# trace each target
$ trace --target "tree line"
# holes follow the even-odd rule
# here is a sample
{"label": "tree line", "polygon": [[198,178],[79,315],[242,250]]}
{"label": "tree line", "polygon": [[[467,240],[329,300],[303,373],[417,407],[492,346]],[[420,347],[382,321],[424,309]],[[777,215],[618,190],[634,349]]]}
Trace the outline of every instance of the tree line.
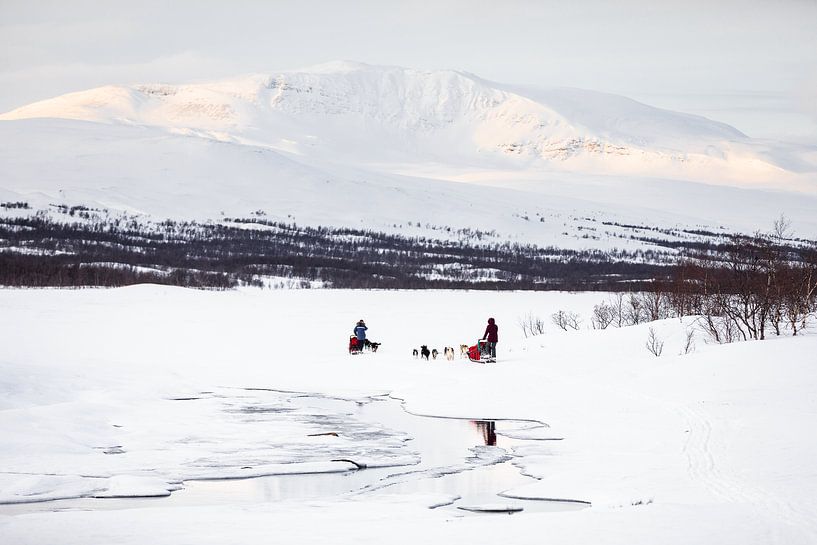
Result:
{"label": "tree line", "polygon": [[[788,222],[781,217],[770,233],[747,236],[735,236],[718,252],[686,253],[675,268],[671,282],[657,281],[649,289],[637,292],[614,294],[594,308],[591,320],[592,328],[603,329],[609,326],[623,326],[672,317],[698,316],[700,326],[714,342],[725,343],[744,340],[764,340],[770,335],[780,336],[785,330],[795,336],[807,326],[809,319],[817,313],[817,244],[788,236]],[[563,314],[553,316],[553,321],[566,330],[573,322]]]}
{"label": "tree line", "polygon": [[[302,226],[258,218],[228,219],[220,223],[179,221],[154,222],[131,217],[110,217],[84,207],[60,207],[64,219],[40,213],[0,219],[0,286],[120,286],[145,282],[211,289],[227,289],[242,285],[263,286],[285,279],[306,287],[313,284],[331,288],[545,290],[591,290],[616,292],[594,309],[591,326],[597,328],[626,325],[675,316],[699,315],[714,340],[762,339],[785,328],[796,334],[815,310],[817,291],[817,249],[813,242],[792,238],[786,220],[779,220],[770,233],[747,236],[722,234],[698,240],[660,240],[653,250],[579,250],[506,242],[487,242],[491,237],[476,230],[457,240],[405,236],[362,229]],[[576,327],[576,316],[558,315],[554,319],[560,327]],[[531,318],[526,331],[541,330],[542,321]],[[3,209],[26,209],[25,203],[11,203]]]}
{"label": "tree line", "polygon": [[728,251],[719,256],[703,256],[693,261],[686,261],[679,265],[671,293],[671,300],[678,311],[702,316],[706,330],[716,342],[754,339],[763,340],[770,334],[779,335],[784,327],[794,335],[806,326],[808,318],[817,310],[817,248],[812,244],[790,245],[782,243],[779,223],[770,237],[738,237]]}
{"label": "tree line", "polygon": [[[158,223],[129,218],[104,218],[58,221],[45,213],[0,220],[0,284],[10,286],[116,286],[129,283],[154,282],[199,287],[263,286],[266,278],[284,278],[315,282],[330,288],[436,289],[535,289],[606,290],[627,283],[638,286],[670,275],[669,254],[661,251],[620,251],[577,250],[504,242],[487,243],[477,231],[472,239],[451,241],[418,236],[412,237],[360,229],[301,226],[255,219],[208,223],[164,221]],[[89,212],[85,209],[66,208],[63,212],[70,218],[72,209],[79,217]]]}

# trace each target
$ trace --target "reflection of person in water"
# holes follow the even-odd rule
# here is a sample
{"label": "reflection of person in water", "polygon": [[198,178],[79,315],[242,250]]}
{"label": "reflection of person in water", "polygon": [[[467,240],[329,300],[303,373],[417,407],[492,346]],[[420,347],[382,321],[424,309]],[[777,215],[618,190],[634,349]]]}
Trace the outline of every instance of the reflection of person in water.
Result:
{"label": "reflection of person in water", "polygon": [[476,421],[477,428],[480,430],[483,436],[484,444],[488,446],[496,446],[496,442],[495,421]]}

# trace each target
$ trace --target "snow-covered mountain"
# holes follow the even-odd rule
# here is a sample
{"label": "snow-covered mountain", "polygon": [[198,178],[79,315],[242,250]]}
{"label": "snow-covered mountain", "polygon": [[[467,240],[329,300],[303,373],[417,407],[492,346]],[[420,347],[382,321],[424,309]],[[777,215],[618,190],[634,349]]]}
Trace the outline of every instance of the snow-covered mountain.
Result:
{"label": "snow-covered mountain", "polygon": [[[497,84],[457,71],[427,71],[339,62],[301,70],[198,84],[107,86],[41,101],[0,115],[0,197],[93,204],[166,216],[214,217],[220,214],[245,214],[257,208],[277,217],[315,223],[390,225],[411,220],[459,225],[476,223],[543,242],[558,243],[559,218],[601,211],[610,217],[661,223],[724,224],[748,231],[782,212],[809,221],[799,210],[817,204],[817,152],[753,140],[733,127],[698,116],[662,110],[618,96],[575,89],[535,89]],[[555,219],[548,233],[518,225],[516,217],[534,214]],[[741,212],[724,212],[724,203],[741,201]],[[817,222],[799,226],[817,235]]]}
{"label": "snow-covered mountain", "polygon": [[[177,129],[205,131],[215,137],[232,137],[288,151],[306,153],[312,148],[347,152],[350,148],[363,156],[404,153],[416,161],[417,150],[446,159],[453,154],[470,159],[493,159],[504,156],[562,161],[581,156],[644,156],[675,161],[689,160],[697,155],[724,158],[732,144],[747,142],[746,136],[730,126],[696,116],[656,109],[619,96],[571,89],[533,90],[497,85],[468,74],[452,71],[427,72],[391,67],[377,67],[345,62],[274,75],[258,75],[206,84],[110,86],[74,93],[25,106],[1,116],[3,120],[50,117],[101,122],[131,123]],[[362,143],[397,149],[360,149]]]}

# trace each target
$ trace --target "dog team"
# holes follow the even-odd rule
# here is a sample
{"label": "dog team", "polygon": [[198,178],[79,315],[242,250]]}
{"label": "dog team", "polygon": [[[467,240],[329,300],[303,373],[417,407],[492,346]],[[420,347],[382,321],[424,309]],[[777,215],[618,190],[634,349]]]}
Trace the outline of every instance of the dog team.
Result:
{"label": "dog team", "polygon": [[[360,353],[366,348],[376,353],[381,343],[376,343],[369,340],[366,336],[367,327],[362,319],[357,322],[350,339],[349,350],[350,354]],[[496,345],[498,341],[498,327],[495,322],[494,318],[489,318],[487,327],[481,340],[487,340],[487,348],[491,357],[496,359]],[[429,360],[429,358],[435,360],[439,357],[440,353],[436,348],[429,350],[428,345],[421,345],[420,349],[413,349],[412,354],[414,358]],[[443,357],[447,360],[452,362],[455,358],[455,348],[446,346],[443,351]],[[466,343],[459,346],[460,358],[464,358],[468,357],[469,347]]]}
{"label": "dog team", "polygon": [[[422,345],[419,350],[417,349],[413,349],[412,353],[415,358],[419,358],[429,360],[429,357],[434,360],[438,359],[439,352],[436,348],[429,351],[427,345]],[[449,361],[455,360],[455,349],[452,347],[444,347],[443,357]],[[460,347],[460,357],[463,358],[467,357],[468,351],[468,345],[462,344]]]}

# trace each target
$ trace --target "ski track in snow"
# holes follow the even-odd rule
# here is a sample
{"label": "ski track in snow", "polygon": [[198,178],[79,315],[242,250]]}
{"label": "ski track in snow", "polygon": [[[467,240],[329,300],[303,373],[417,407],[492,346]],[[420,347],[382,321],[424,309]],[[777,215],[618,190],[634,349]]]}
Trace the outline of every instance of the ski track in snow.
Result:
{"label": "ski track in snow", "polygon": [[728,469],[727,464],[719,461],[713,451],[713,444],[718,445],[714,438],[711,417],[704,411],[688,405],[679,405],[675,407],[689,427],[689,436],[683,449],[688,461],[688,470],[690,477],[702,483],[710,491],[724,502],[746,504],[756,511],[757,515],[768,519],[773,522],[782,522],[788,525],[806,530],[811,539],[817,541],[817,522],[814,518],[814,513],[809,514],[796,505],[777,495],[754,484],[748,478],[741,478]]}
{"label": "ski track in snow", "polygon": [[[683,446],[683,453],[687,461],[687,472],[691,480],[698,482],[717,499],[726,504],[741,504],[749,507],[760,517],[769,520],[771,526],[779,522],[804,531],[803,539],[807,541],[811,539],[817,542],[817,520],[814,515],[775,493],[762,488],[753,482],[750,475],[740,475],[729,469],[728,460],[719,460],[716,452],[721,445],[717,439],[718,435],[713,432],[712,416],[703,409],[686,403],[671,402],[639,391],[630,390],[624,395],[661,407],[669,413],[677,414],[684,422],[688,430],[687,438]],[[779,537],[775,540],[780,543],[787,543],[787,537]],[[625,392],[618,390],[619,395]]]}
{"label": "ski track in snow", "polygon": [[[817,514],[801,504],[790,501],[787,497],[757,485],[751,474],[746,472],[738,473],[729,468],[733,466],[728,459],[720,458],[718,452],[726,452],[726,446],[718,438],[723,436],[723,431],[716,433],[713,429],[713,416],[700,406],[705,402],[700,401],[695,405],[656,397],[646,393],[641,388],[623,387],[619,385],[587,384],[563,377],[561,381],[570,389],[601,389],[608,392],[608,396],[623,396],[642,406],[651,406],[670,414],[675,414],[683,421],[688,431],[682,450],[687,463],[687,474],[691,480],[698,483],[718,501],[725,504],[739,504],[749,507],[757,516],[767,520],[770,528],[779,523],[797,529],[803,542],[817,542]],[[776,543],[787,544],[790,536],[772,533]],[[541,477],[522,470],[525,474],[537,478]]]}

